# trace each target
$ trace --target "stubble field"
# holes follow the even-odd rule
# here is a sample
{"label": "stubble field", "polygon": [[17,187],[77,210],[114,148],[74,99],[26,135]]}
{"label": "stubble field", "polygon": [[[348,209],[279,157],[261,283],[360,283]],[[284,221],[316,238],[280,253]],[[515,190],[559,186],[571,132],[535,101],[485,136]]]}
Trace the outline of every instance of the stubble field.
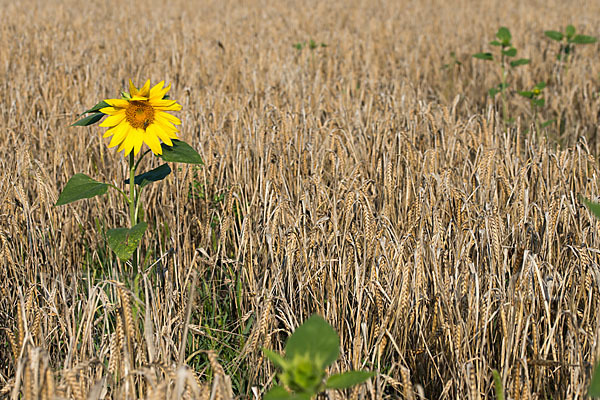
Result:
{"label": "stubble field", "polygon": [[[272,385],[277,371],[260,349],[282,350],[290,333],[314,312],[320,314],[339,332],[342,352],[330,372],[364,369],[377,371],[376,377],[353,390],[329,392],[330,398],[475,399],[494,398],[492,369],[498,370],[508,399],[584,398],[594,364],[600,360],[599,224],[582,204],[578,194],[597,200],[600,146],[598,135],[600,69],[597,44],[578,47],[566,71],[556,61],[558,46],[542,33],[572,23],[581,32],[596,36],[600,29],[600,3],[592,1],[429,1],[233,2],[94,2],[2,2],[0,33],[0,292],[0,397],[13,398],[254,398]],[[151,262],[142,272],[116,259],[105,244],[105,229],[128,225],[124,204],[116,193],[59,207],[52,206],[70,176],[77,172],[123,187],[127,172],[124,155],[106,147],[105,128],[70,128],[79,113],[103,99],[117,97],[130,78],[136,83],[165,81],[172,84],[171,97],[182,104],[180,137],[200,152],[204,166],[175,165],[173,175],[145,191],[147,231],[141,248]],[[519,54],[532,60],[514,72],[511,91],[546,80],[544,118],[558,120],[542,132],[534,132],[528,100],[509,95],[513,124],[504,124],[497,104],[485,93],[498,82],[498,70],[470,55],[486,50],[499,26],[509,27]],[[160,164],[156,158],[146,157],[143,170]]]}

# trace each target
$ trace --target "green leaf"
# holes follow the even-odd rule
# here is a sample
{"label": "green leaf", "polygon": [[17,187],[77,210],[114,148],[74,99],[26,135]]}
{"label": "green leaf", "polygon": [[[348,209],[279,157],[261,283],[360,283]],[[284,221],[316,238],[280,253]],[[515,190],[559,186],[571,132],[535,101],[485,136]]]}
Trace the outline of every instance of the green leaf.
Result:
{"label": "green leaf", "polygon": [[504,400],[504,394],[501,377],[500,376],[497,370],[492,370],[495,387],[496,400]]}
{"label": "green leaf", "polygon": [[567,39],[571,39],[575,33],[575,27],[572,25],[568,25],[565,32],[567,37]]}
{"label": "green leaf", "polygon": [[545,99],[532,99],[532,103],[535,105],[533,106],[542,107],[545,105]]}
{"label": "green leaf", "polygon": [[492,97],[494,97],[501,91],[496,88],[490,88],[488,91],[489,96]]}
{"label": "green leaf", "polygon": [[581,44],[591,44],[596,42],[598,40],[594,37],[585,35],[576,35],[571,41],[572,43]]}
{"label": "green leaf", "polygon": [[95,197],[106,193],[109,186],[110,185],[94,180],[85,174],[79,173],[70,178],[60,195],[55,205],[58,206],[66,204],[82,199]]}
{"label": "green leaf", "polygon": [[142,237],[147,227],[147,222],[140,222],[132,228],[121,228],[111,229],[107,231],[108,241],[109,246],[121,260],[126,261],[132,257],[133,253],[137,248]]}
{"label": "green leaf", "polygon": [[93,107],[87,110],[80,114],[81,115],[83,115],[87,113],[98,112],[99,112],[99,110],[106,107],[110,107],[110,105],[104,101],[102,101],[98,103]]}
{"label": "green leaf", "polygon": [[518,91],[517,93],[522,96],[531,99],[533,96],[533,92],[529,91]]}
{"label": "green leaf", "polygon": [[[134,183],[137,185],[141,185],[145,180],[146,184],[152,182],[159,181],[163,179],[171,173],[171,169],[168,164],[163,164],[163,165],[134,177]],[[129,179],[125,180],[125,184],[129,184]]]}
{"label": "green leaf", "polygon": [[492,40],[494,41],[489,42],[490,45],[495,46],[502,46],[502,43],[496,40]]}
{"label": "green leaf", "polygon": [[186,143],[182,141],[178,140],[172,140],[173,146],[169,146],[163,142],[161,145],[163,152],[163,154],[159,156],[166,162],[174,162],[194,164],[203,164],[203,161],[200,155],[190,146]]}
{"label": "green leaf", "polygon": [[512,37],[510,32],[508,28],[504,27],[500,27],[497,33],[496,32],[496,36],[502,43],[505,46],[509,45]]}
{"label": "green leaf", "polygon": [[591,201],[583,197],[580,197],[581,200],[590,211],[594,214],[596,218],[600,219],[600,204]]}
{"label": "green leaf", "polygon": [[593,397],[600,397],[600,371],[599,364],[595,366],[590,385],[588,388],[588,396]]}
{"label": "green leaf", "polygon": [[546,82],[543,81],[538,83],[534,86],[534,89],[538,89],[541,90],[545,88],[546,88],[547,85]]}
{"label": "green leaf", "polygon": [[345,389],[361,383],[365,381],[375,375],[375,373],[366,371],[350,371],[340,374],[335,374],[329,377],[326,383],[326,389]]}
{"label": "green leaf", "polygon": [[510,66],[513,67],[529,64],[530,60],[528,59],[523,58],[521,59],[515,60],[510,62]]}
{"label": "green leaf", "polygon": [[292,395],[286,391],[284,387],[280,386],[275,386],[268,392],[263,396],[263,400],[286,400],[290,399]]}
{"label": "green leaf", "polygon": [[285,349],[287,359],[293,359],[297,356],[301,357],[306,355],[315,362],[318,367],[324,368],[332,364],[338,358],[340,341],[337,332],[320,316],[315,314],[308,319],[300,326],[299,326],[288,340]]}
{"label": "green leaf", "polygon": [[268,392],[263,396],[263,400],[310,400],[311,398],[310,394],[303,393],[295,394],[291,394],[286,391],[282,386],[275,386]]}
{"label": "green leaf", "polygon": [[487,52],[485,53],[479,53],[473,54],[473,57],[478,59],[485,60],[493,60],[493,56],[491,53]]}
{"label": "green leaf", "polygon": [[271,350],[264,348],[262,350],[270,361],[278,367],[282,369],[284,369],[288,366],[288,362],[279,354]]}
{"label": "green leaf", "polygon": [[556,122],[556,119],[553,119],[546,121],[543,123],[542,123],[541,127],[544,128],[545,128],[555,122]]}
{"label": "green leaf", "polygon": [[512,57],[516,56],[517,52],[516,48],[512,47],[506,50],[502,50],[502,52],[505,56]]}
{"label": "green leaf", "polygon": [[105,116],[105,114],[98,112],[96,112],[75,122],[70,126],[88,126],[96,123],[100,120]]}
{"label": "green leaf", "polygon": [[549,31],[545,31],[544,34],[551,39],[557,41],[562,41],[563,37],[564,37],[562,33],[558,31],[550,30]]}

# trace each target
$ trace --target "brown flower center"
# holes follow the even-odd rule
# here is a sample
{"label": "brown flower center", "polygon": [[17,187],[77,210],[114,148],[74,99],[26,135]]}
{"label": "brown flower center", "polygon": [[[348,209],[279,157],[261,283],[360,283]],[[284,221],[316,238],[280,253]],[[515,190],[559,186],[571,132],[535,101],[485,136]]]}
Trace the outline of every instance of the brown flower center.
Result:
{"label": "brown flower center", "polygon": [[134,128],[139,129],[146,129],[154,120],[154,108],[146,101],[131,101],[128,106],[126,110],[126,119],[129,124]]}

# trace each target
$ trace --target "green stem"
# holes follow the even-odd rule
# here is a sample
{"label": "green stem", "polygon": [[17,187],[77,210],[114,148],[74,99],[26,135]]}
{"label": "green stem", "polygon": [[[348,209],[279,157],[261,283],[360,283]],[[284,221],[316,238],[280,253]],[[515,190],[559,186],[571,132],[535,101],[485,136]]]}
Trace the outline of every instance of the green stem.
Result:
{"label": "green stem", "polygon": [[127,202],[128,204],[130,200],[128,195],[123,191],[116,186],[112,184],[108,183],[109,186],[117,190],[124,198]]}
{"label": "green stem", "polygon": [[[129,185],[130,191],[129,200],[130,224],[132,229],[137,223],[136,191],[135,184],[135,173],[137,165],[135,162],[135,157],[133,151],[129,155]],[[138,264],[139,256],[137,248],[133,255],[132,260],[133,269],[134,273],[137,273],[138,268]]]}
{"label": "green stem", "polygon": [[137,222],[135,198],[135,172],[136,166],[134,162],[134,155],[132,151],[129,155],[129,184],[130,192],[129,197],[130,219],[130,223],[131,227],[136,226]]}
{"label": "green stem", "polygon": [[507,122],[508,118],[508,113],[506,97],[505,93],[506,87],[506,76],[505,63],[504,46],[502,47],[501,58],[501,76],[501,96],[503,112],[503,116],[504,122]]}

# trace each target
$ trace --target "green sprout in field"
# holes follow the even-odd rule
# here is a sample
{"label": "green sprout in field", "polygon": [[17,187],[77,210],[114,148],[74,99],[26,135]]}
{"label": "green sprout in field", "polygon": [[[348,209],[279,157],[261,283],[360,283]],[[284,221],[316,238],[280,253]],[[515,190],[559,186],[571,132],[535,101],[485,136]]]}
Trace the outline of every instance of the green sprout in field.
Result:
{"label": "green sprout in field", "polygon": [[504,27],[500,27],[496,34],[497,40],[492,40],[489,44],[493,46],[499,47],[499,53],[495,56],[490,52],[483,52],[474,54],[473,57],[478,59],[495,62],[498,66],[500,70],[500,83],[495,87],[489,89],[488,93],[493,99],[497,94],[501,95],[503,118],[505,122],[512,122],[508,114],[508,105],[506,95],[506,90],[509,86],[508,77],[509,70],[523,65],[529,64],[530,60],[525,58],[509,60],[517,55],[517,49],[511,44],[512,36],[508,28]]}
{"label": "green sprout in field", "polygon": [[564,33],[559,31],[549,30],[544,32],[545,36],[561,44],[557,54],[557,58],[561,63],[564,62],[565,72],[568,68],[568,63],[574,51],[576,44],[591,44],[596,43],[597,39],[596,37],[578,34],[576,36],[576,28],[572,25],[568,25],[566,28]]}
{"label": "green sprout in field", "polygon": [[539,119],[539,110],[544,107],[545,103],[545,99],[543,97],[543,91],[546,87],[546,83],[542,81],[536,84],[531,90],[523,91],[518,91],[518,94],[530,100],[531,111],[533,120],[536,128],[536,132],[539,133],[540,129],[542,129],[546,127],[555,121],[554,119],[546,121],[541,123]]}
{"label": "green sprout in field", "polygon": [[299,327],[295,331],[286,343],[285,352],[285,357],[267,349],[263,349],[267,357],[282,371],[278,376],[282,385],[273,387],[263,398],[266,400],[305,399],[313,399],[320,393],[328,389],[345,389],[361,383],[373,376],[373,372],[361,371],[350,371],[345,373],[332,375],[326,379],[325,369],[336,361],[339,355],[340,342],[336,331],[321,317],[314,314]]}
{"label": "green sprout in field", "polygon": [[[178,138],[176,125],[182,124],[179,119],[166,111],[179,111],[181,107],[175,100],[170,100],[167,94],[171,86],[164,87],[164,81],[151,88],[149,79],[142,88],[137,89],[130,80],[130,92],[122,92],[121,99],[106,99],[80,115],[89,114],[72,125],[75,126],[88,126],[96,123],[106,116],[100,126],[110,128],[105,132],[104,138],[112,136],[109,147],[118,147],[118,151],[123,150],[128,160],[128,178],[123,183],[129,186],[129,193],[112,184],[97,181],[82,173],[75,174],[66,184],[55,205],[60,206],[79,200],[105,194],[109,187],[114,188],[123,198],[129,209],[130,227],[107,230],[108,245],[120,259],[125,261],[132,258],[133,266],[137,267],[138,260],[136,251],[143,235],[147,228],[147,223],[143,221],[143,211],[141,207],[141,192],[150,183],[162,180],[171,173],[171,169],[167,163],[144,173],[137,174],[137,170],[143,157],[150,152],[166,162],[173,162],[201,164],[202,160],[199,154],[187,144]],[[136,159],[144,143],[150,148]]]}
{"label": "green sprout in field", "polygon": [[294,44],[293,47],[298,50],[302,50],[303,48],[307,47],[311,50],[314,50],[319,47],[327,47],[327,44],[322,42],[320,44],[315,41],[316,40],[310,39],[308,43],[304,42],[299,42]]}

